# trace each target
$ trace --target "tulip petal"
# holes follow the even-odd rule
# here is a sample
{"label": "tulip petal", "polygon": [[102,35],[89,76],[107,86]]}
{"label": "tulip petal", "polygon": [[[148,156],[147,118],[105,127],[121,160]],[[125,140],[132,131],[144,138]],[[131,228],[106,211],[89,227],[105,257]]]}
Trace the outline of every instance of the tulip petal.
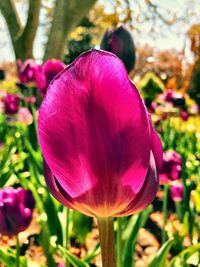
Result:
{"label": "tulip petal", "polygon": [[[151,144],[149,122],[147,112],[136,88],[129,80],[123,64],[117,57],[110,53],[96,50],[92,50],[85,53],[58,75],[50,85],[46,96],[40,109],[39,116],[39,141],[44,157],[57,181],[64,189],[72,199],[77,199],[85,193],[85,202],[89,204],[91,201],[108,207],[112,203],[116,203],[116,198],[119,197],[125,201],[126,206],[130,201],[142,188],[148,170]],[[120,191],[121,187],[129,187],[132,193],[127,196],[122,196]]]}
{"label": "tulip petal", "polygon": [[116,216],[126,216],[139,212],[144,209],[152,202],[156,195],[158,189],[159,181],[157,172],[156,167],[155,159],[154,158],[153,153],[151,153],[150,160],[150,164],[146,179],[144,184],[137,196],[122,213],[116,214]]}
{"label": "tulip petal", "polygon": [[163,153],[162,144],[160,139],[158,135],[154,129],[152,123],[151,116],[149,113],[149,118],[151,133],[151,149],[153,153],[156,164],[157,170],[159,172],[161,172],[162,168],[163,160]]}
{"label": "tulip petal", "polygon": [[51,194],[60,202],[64,205],[65,205],[73,209],[72,201],[69,196],[67,197],[62,195],[57,187],[55,180],[55,178],[50,169],[48,165],[44,159],[43,164],[44,174],[45,180],[49,189],[50,189]]}

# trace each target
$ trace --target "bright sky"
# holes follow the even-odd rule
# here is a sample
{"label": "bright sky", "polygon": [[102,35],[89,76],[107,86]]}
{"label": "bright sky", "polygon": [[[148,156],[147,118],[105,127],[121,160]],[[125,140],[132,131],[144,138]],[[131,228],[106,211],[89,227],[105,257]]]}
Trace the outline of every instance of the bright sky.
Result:
{"label": "bright sky", "polygon": [[[151,17],[151,19],[147,22],[138,22],[133,21],[134,25],[135,26],[140,29],[140,33],[136,31],[132,32],[136,46],[147,44],[161,50],[174,48],[179,51],[183,50],[184,44],[186,44],[186,53],[188,57],[190,57],[189,46],[189,41],[185,38],[188,30],[190,26],[194,23],[200,22],[200,17],[195,14],[188,16],[187,15],[188,19],[184,23],[181,21],[172,26],[165,25],[158,19],[152,20],[152,12],[151,15],[149,11],[146,7],[145,0],[128,0],[131,4],[131,9],[133,12],[133,17],[141,14],[141,9],[144,14]],[[164,17],[168,16],[171,11],[179,17],[184,14],[188,13],[190,9],[196,10],[200,10],[200,0],[152,0],[151,3],[158,5],[160,13],[162,13]],[[1,52],[0,61],[10,61],[14,60],[14,55],[10,41],[9,35],[6,28],[4,20],[0,13],[0,46]],[[37,34],[37,38],[35,43],[34,52],[37,59],[41,59],[43,51],[43,44],[45,41],[45,37],[44,30],[40,26]],[[112,5],[113,1],[107,0],[99,0],[99,2],[104,4],[108,12],[112,9]],[[20,9],[20,16],[22,16],[22,20],[25,20],[25,16],[22,15],[26,13],[27,6],[18,6],[18,9]],[[44,13],[41,13],[41,21],[43,21]],[[139,10],[138,6],[137,2],[139,2],[141,7]],[[149,31],[153,26],[154,32]]]}

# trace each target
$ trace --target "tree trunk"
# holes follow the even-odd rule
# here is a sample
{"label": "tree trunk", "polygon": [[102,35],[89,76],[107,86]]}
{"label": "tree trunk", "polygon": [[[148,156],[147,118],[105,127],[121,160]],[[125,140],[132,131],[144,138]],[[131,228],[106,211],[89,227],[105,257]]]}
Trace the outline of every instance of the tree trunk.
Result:
{"label": "tree trunk", "polygon": [[94,4],[97,0],[57,0],[56,5],[54,10],[54,14],[49,36],[46,46],[44,57],[44,61],[50,58],[54,58],[63,59],[66,45],[67,37],[68,35],[83,17],[87,14],[90,9]]}
{"label": "tree trunk", "polygon": [[28,58],[33,58],[33,44],[38,25],[39,21],[39,17],[40,5],[41,0],[29,0],[29,9],[26,24],[24,28],[22,25],[15,6],[14,1],[10,0],[0,0],[0,9],[6,21],[14,51],[16,60],[17,59],[21,59],[23,61],[27,59]]}

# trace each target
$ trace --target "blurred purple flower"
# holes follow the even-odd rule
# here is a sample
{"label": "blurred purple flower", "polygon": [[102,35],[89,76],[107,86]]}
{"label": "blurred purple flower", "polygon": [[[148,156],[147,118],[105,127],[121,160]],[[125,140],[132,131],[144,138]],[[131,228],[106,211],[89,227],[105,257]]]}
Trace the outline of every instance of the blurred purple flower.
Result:
{"label": "blurred purple flower", "polygon": [[158,180],[157,173],[162,165],[162,148],[160,140],[153,128],[150,118],[136,87],[129,79],[123,64],[115,55],[99,50],[90,50],[82,55],[57,76],[49,87],[40,109],[38,125],[39,129],[39,140],[44,158],[44,172],[47,184],[52,194],[63,204],[86,215],[104,217],[129,215],[144,209],[151,203],[155,196],[158,188]]}
{"label": "blurred purple flower", "polygon": [[35,79],[34,75],[36,70],[37,70],[39,66],[38,65],[33,59],[28,59],[23,63],[19,60],[17,61],[19,73],[19,79],[21,83],[25,84],[29,82],[33,82]]}
{"label": "blurred purple flower", "polygon": [[5,113],[8,114],[13,114],[17,113],[19,108],[20,102],[20,97],[17,95],[12,94],[8,94],[5,96],[4,103]]}
{"label": "blurred purple flower", "polygon": [[55,77],[59,72],[60,72],[66,67],[64,63],[59,60],[55,59],[52,59],[48,60],[41,66],[35,71],[35,80],[39,90],[42,96],[44,96],[50,83]]}
{"label": "blurred purple flower", "polygon": [[180,177],[182,169],[182,159],[180,154],[179,154],[175,151],[168,151],[163,153],[163,162],[162,169],[159,176],[161,182],[166,183],[170,183],[171,181],[178,180]]}
{"label": "blurred purple flower", "polygon": [[166,93],[165,94],[165,101],[170,102],[172,102],[174,97],[174,91],[172,89],[168,89]]}
{"label": "blurred purple flower", "polygon": [[15,189],[11,187],[4,187],[0,192],[0,232],[2,235],[6,235],[10,236],[18,234],[20,232],[25,230],[29,225],[31,221],[32,217],[32,213],[35,205],[35,201],[30,190],[24,190],[23,188],[19,188]]}
{"label": "blurred purple flower", "polygon": [[187,121],[189,117],[189,115],[187,111],[181,111],[180,114],[180,116],[183,121]]}
{"label": "blurred purple flower", "polygon": [[171,197],[174,202],[179,202],[183,200],[184,188],[183,184],[179,183],[177,184],[175,184],[170,187],[170,191]]}

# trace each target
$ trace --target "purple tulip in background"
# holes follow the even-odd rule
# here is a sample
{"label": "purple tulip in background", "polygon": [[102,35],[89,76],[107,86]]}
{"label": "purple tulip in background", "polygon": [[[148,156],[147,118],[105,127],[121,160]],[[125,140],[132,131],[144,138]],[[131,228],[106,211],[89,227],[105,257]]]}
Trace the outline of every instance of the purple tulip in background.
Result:
{"label": "purple tulip in background", "polygon": [[59,60],[55,59],[50,59],[45,62],[44,65],[40,66],[35,72],[35,80],[39,90],[42,96],[44,96],[50,83],[59,72],[60,72],[66,67],[64,63]]}
{"label": "purple tulip in background", "polygon": [[101,42],[100,47],[101,49],[106,51],[111,52],[119,57],[123,62],[124,63],[128,73],[134,68],[136,58],[135,51],[135,47],[131,34],[122,26],[120,26],[114,29],[109,29],[105,32]]}
{"label": "purple tulip in background", "polygon": [[15,189],[11,187],[4,187],[0,192],[0,232],[2,235],[6,235],[10,236],[18,234],[20,232],[25,230],[29,225],[31,221],[32,217],[32,213],[35,205],[35,201],[30,190],[24,190],[23,188],[19,188]]}
{"label": "purple tulip in background", "polygon": [[179,154],[175,151],[168,151],[163,153],[163,162],[162,169],[159,176],[161,181],[165,183],[169,183],[172,181],[177,180],[180,178],[182,169],[182,159],[180,154]]}
{"label": "purple tulip in background", "polygon": [[174,107],[184,107],[185,105],[185,98],[183,94],[176,92],[171,89],[168,89],[166,93],[162,96],[164,96],[164,100],[167,102],[168,102],[172,103]]}
{"label": "purple tulip in background", "polygon": [[12,115],[13,114],[17,113],[19,108],[20,102],[20,97],[17,95],[11,94],[7,94],[4,99],[4,103],[5,113],[8,114]]}
{"label": "purple tulip in background", "polygon": [[181,111],[180,114],[180,116],[183,121],[187,121],[189,117],[189,115],[187,111]]}
{"label": "purple tulip in background", "polygon": [[164,96],[165,101],[170,102],[172,102],[174,98],[174,91],[172,89],[168,89],[166,93],[165,94],[165,98]]}
{"label": "purple tulip in background", "polygon": [[151,203],[155,196],[158,188],[158,182],[157,171],[162,167],[162,148],[160,140],[153,128],[148,114],[136,87],[130,80],[122,62],[113,54],[99,50],[90,50],[82,55],[57,76],[50,85],[39,112],[39,141],[44,158],[44,171],[47,184],[52,194],[64,205],[90,216],[103,217],[129,215],[144,209]]}
{"label": "purple tulip in background", "polygon": [[34,73],[35,75],[35,72],[38,68],[39,67],[37,63],[32,59],[27,59],[23,64],[20,59],[17,61],[19,72],[19,79],[21,83],[25,84],[29,82],[33,82],[35,78]]}
{"label": "purple tulip in background", "polygon": [[180,184],[175,184],[170,187],[170,191],[171,197],[174,202],[179,202],[183,200],[184,188],[183,184],[179,183]]}

